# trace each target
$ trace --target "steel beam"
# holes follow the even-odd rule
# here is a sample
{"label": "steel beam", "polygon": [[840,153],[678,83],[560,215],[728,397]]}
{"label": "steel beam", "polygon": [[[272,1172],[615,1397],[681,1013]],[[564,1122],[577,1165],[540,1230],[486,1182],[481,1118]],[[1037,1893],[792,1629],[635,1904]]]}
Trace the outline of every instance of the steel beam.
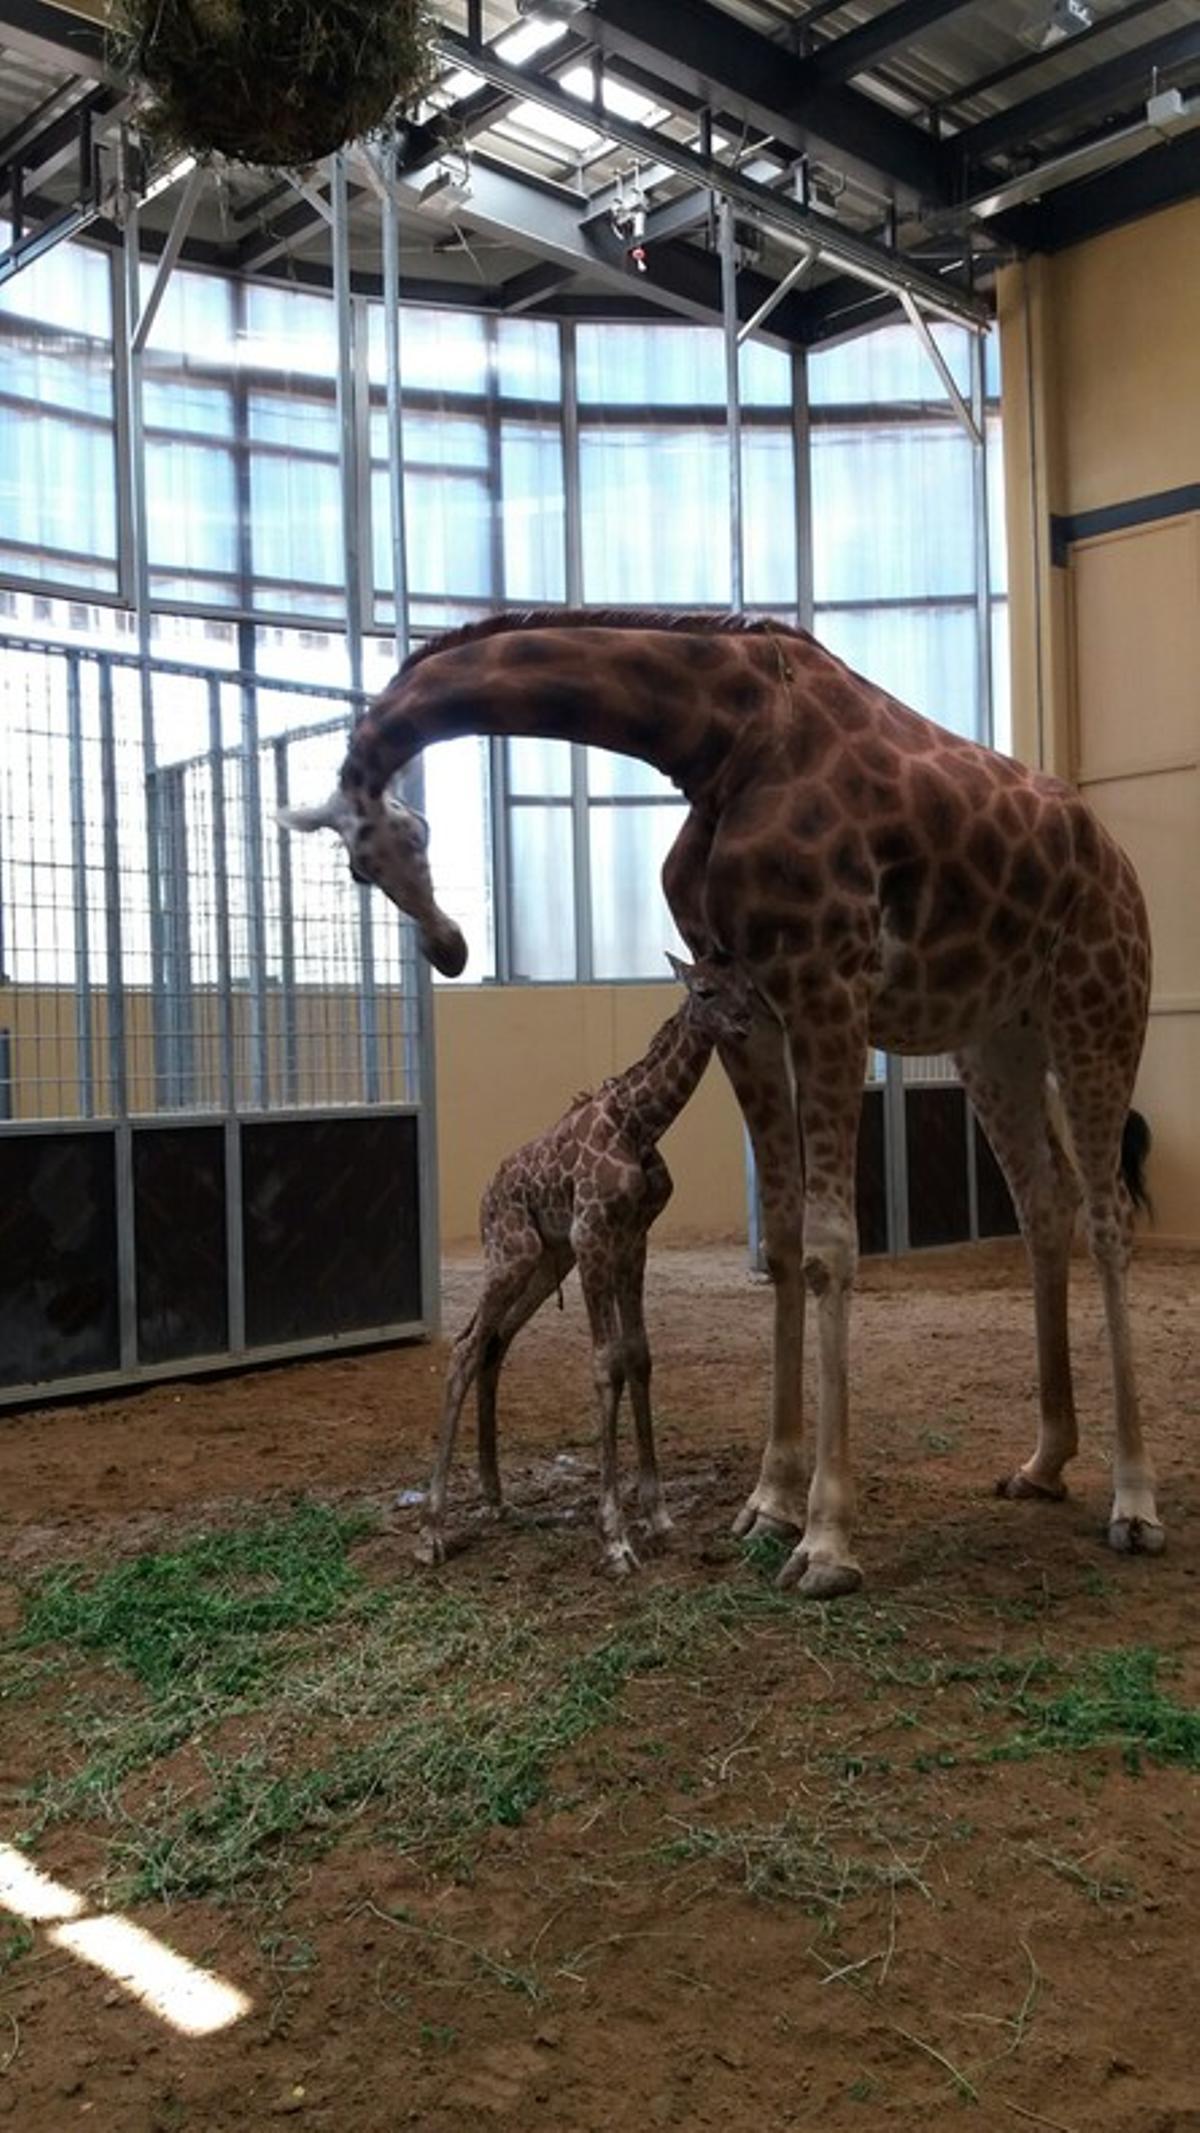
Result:
{"label": "steel beam", "polygon": [[[947,91],[932,108],[939,114],[953,114],[967,106],[984,93],[1034,71],[1061,56],[1062,44],[1053,44],[1039,49],[1027,51],[1020,57]],[[1162,6],[1164,0],[1129,0],[1127,4],[1097,17],[1088,27],[1078,29],[1070,39],[1072,55],[1098,37],[1105,35]]]}
{"label": "steel beam", "polygon": [[132,334],[131,351],[136,356],[140,356],[146,345],[156,315],[187,236],[195,210],[206,181],[207,173],[202,165],[193,163],[178,203],[167,240],[160,255],[154,281]]}
{"label": "steel beam", "polygon": [[[664,135],[608,112],[604,118],[604,133],[652,163],[658,162],[730,202],[744,218],[817,251],[824,259],[879,287],[908,288],[928,310],[978,328],[988,322],[988,307],[978,298],[937,280],[895,253],[849,232],[737,170],[667,139]],[[529,98],[577,121],[584,107],[555,83],[538,77],[527,79],[489,51],[470,60],[487,77],[508,86],[520,83]],[[437,45],[442,54],[469,62],[464,42],[449,31],[437,33]],[[777,61],[782,57],[775,46],[769,46]]]}
{"label": "steel beam", "polygon": [[104,79],[109,72],[106,60],[106,34],[101,22],[82,15],[69,8],[47,4],[47,0],[3,0],[3,44],[45,65],[95,80]]}
{"label": "steel beam", "polygon": [[737,340],[739,345],[764,325],[766,320],[777,308],[780,303],[811,271],[815,263],[815,255],[811,252],[804,252],[799,255],[796,261],[779,283],[760,303],[749,318],[737,329]]}
{"label": "steel beam", "polygon": [[1152,92],[1155,74],[1200,62],[1200,21],[1121,53],[1070,77],[1012,107],[959,133],[950,145],[960,168],[975,164],[998,152],[1021,145],[1061,126],[1123,109]]}
{"label": "steel beam", "polygon": [[963,396],[925,318],[907,291],[902,291],[900,299],[909,322],[918,336],[943,385],[957,419],[976,448],[982,447],[982,433],[969,406]]}
{"label": "steel beam", "polygon": [[[586,274],[624,292],[643,289],[648,277],[637,275],[626,265],[623,252],[612,252],[600,238],[581,229],[580,218],[586,205],[581,196],[564,188],[545,186],[476,158],[471,165],[471,196],[460,217],[473,229],[504,239],[571,273]],[[661,304],[689,318],[712,323],[714,306],[656,286],[655,293]],[[419,196],[410,174],[400,181],[398,190],[403,204],[419,208]]]}
{"label": "steel beam", "polygon": [[1024,250],[1057,251],[1181,201],[1200,196],[1200,131],[1157,146],[1100,174],[1055,192],[1035,206],[1002,213],[989,222],[989,230]]}
{"label": "steel beam", "polygon": [[819,58],[801,59],[707,0],[596,0],[591,12],[579,20],[595,30],[604,51],[638,62],[713,109],[715,123],[738,130],[745,120],[784,141],[797,153],[813,149],[886,190],[895,188],[921,202],[949,204],[951,166],[940,143],[861,92],[821,81]]}
{"label": "steel beam", "polygon": [[831,85],[841,83],[875,66],[892,52],[916,40],[926,31],[973,4],[976,0],[899,0],[880,14],[822,46],[812,61],[819,82]]}
{"label": "steel beam", "polygon": [[501,286],[499,293],[501,306],[506,314],[516,314],[544,301],[574,278],[573,270],[559,262],[543,261],[509,277]]}

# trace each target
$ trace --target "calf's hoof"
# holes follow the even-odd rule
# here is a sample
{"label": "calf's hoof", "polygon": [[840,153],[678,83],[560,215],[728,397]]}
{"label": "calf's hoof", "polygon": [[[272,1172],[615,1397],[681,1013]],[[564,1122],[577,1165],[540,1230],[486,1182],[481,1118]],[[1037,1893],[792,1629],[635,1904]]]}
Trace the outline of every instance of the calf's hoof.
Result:
{"label": "calf's hoof", "polygon": [[1120,1553],[1156,1555],[1163,1553],[1166,1541],[1165,1529],[1161,1523],[1138,1517],[1119,1517],[1112,1520],[1108,1528],[1108,1541],[1111,1548]]}
{"label": "calf's hoof", "polygon": [[995,1495],[1010,1500],[1037,1500],[1049,1502],[1062,1502],[1068,1493],[1065,1484],[1060,1481],[1052,1482],[1039,1482],[1019,1469],[1012,1474],[998,1479],[995,1485]]}
{"label": "calf's hoof", "polygon": [[447,1558],[444,1539],[440,1532],[427,1527],[422,1529],[414,1545],[414,1559],[425,1567],[440,1567]]}
{"label": "calf's hoof", "polygon": [[640,1570],[640,1562],[628,1540],[608,1544],[605,1551],[605,1566],[614,1578],[624,1579]]}
{"label": "calf's hoof", "polygon": [[748,1500],[734,1520],[732,1531],[737,1539],[771,1538],[787,1539],[803,1531],[803,1513],[794,1514],[782,1504],[761,1500],[756,1492]]}
{"label": "calf's hoof", "polygon": [[841,1559],[809,1552],[803,1544],[794,1550],[778,1576],[777,1585],[782,1589],[796,1589],[803,1598],[827,1600],[843,1596],[860,1589],[863,1583],[863,1570],[851,1557]]}

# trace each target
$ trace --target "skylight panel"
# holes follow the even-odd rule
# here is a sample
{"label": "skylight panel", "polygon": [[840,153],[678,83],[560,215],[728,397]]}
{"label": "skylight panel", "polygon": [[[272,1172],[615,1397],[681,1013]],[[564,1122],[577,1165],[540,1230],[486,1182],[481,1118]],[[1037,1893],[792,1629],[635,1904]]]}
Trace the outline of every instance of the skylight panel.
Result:
{"label": "skylight panel", "polygon": [[597,146],[602,137],[598,131],[533,100],[527,100],[515,106],[508,119],[527,134],[547,139],[574,151],[585,152]]}
{"label": "skylight panel", "polygon": [[566,24],[532,17],[497,39],[493,49],[497,56],[512,65],[520,65],[539,52],[560,41],[566,34]]}
{"label": "skylight panel", "polygon": [[[601,81],[601,96],[603,107],[632,122],[649,126],[659,124],[667,115],[666,109],[624,83],[605,74]],[[568,68],[559,78],[562,87],[570,94],[588,102],[592,100],[593,78],[591,68],[584,62]]]}

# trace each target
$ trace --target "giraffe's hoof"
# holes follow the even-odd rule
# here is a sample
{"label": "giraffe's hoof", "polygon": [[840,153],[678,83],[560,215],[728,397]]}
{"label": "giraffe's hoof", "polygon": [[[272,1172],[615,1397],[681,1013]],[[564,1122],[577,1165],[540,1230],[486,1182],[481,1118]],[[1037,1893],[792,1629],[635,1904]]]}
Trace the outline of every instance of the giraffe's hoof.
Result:
{"label": "giraffe's hoof", "polygon": [[648,1537],[654,1542],[665,1542],[674,1531],[674,1522],[664,1507],[660,1505],[645,1517],[645,1527]]}
{"label": "giraffe's hoof", "polygon": [[619,1579],[624,1579],[640,1570],[640,1562],[628,1541],[612,1544],[606,1549],[605,1558],[606,1566],[612,1576]]}
{"label": "giraffe's hoof", "polygon": [[734,1536],[739,1539],[771,1538],[787,1540],[803,1530],[803,1521],[762,1508],[753,1496],[735,1518],[732,1530]]}
{"label": "giraffe's hoof", "polygon": [[795,1588],[803,1598],[829,1600],[857,1591],[863,1585],[863,1573],[860,1566],[851,1558],[841,1560],[827,1556],[810,1556],[807,1549],[802,1545],[794,1551],[778,1576],[777,1585],[783,1589]]}
{"label": "giraffe's hoof", "polygon": [[1112,1520],[1108,1528],[1109,1547],[1120,1553],[1157,1555],[1163,1552],[1166,1542],[1165,1529],[1161,1523],[1138,1517],[1119,1517]]}
{"label": "giraffe's hoof", "polygon": [[1060,1481],[1052,1483],[1037,1481],[1018,1468],[1015,1473],[999,1478],[995,1485],[995,1494],[1003,1499],[1060,1502],[1066,1498],[1067,1492],[1065,1484]]}
{"label": "giraffe's hoof", "polygon": [[414,1545],[413,1551],[415,1560],[426,1567],[440,1567],[447,1557],[443,1535],[438,1531],[425,1527],[421,1531]]}

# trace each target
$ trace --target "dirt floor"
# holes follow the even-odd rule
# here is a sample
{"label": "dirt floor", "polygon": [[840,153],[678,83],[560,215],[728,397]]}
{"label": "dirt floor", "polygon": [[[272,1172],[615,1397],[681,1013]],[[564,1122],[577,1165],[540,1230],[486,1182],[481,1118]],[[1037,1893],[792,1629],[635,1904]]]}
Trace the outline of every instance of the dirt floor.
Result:
{"label": "dirt floor", "polygon": [[[1055,2128],[1064,2133],[1179,2133],[1200,2127],[1195,1920],[1200,1883],[1200,1368],[1200,1254],[1143,1248],[1133,1274],[1135,1333],[1169,1551],[1159,1560],[1115,1558],[1104,1546],[1110,1415],[1099,1297],[1086,1264],[1075,1272],[1073,1324],[1083,1448],[1062,1506],[1002,1502],[991,1486],[1032,1444],[1035,1405],[1030,1301],[1015,1247],[865,1264],[856,1310],[853,1377],[864,1593],[823,1608],[775,1592],[770,1548],[739,1549],[728,1528],[753,1479],[766,1411],[771,1296],[735,1248],[653,1254],[648,1297],[660,1449],[675,1534],[619,1587],[598,1568],[588,1358],[578,1294],[546,1307],[515,1348],[501,1388],[501,1458],[511,1515],[486,1518],[475,1494],[467,1424],[450,1505],[455,1552],[436,1573],[412,1563],[418,1509],[392,1506],[425,1483],[445,1361],[445,1345],[358,1355],[4,1417],[0,1424],[0,1832],[49,1873],[238,1985],[251,2010],[219,2035],[189,2039],[32,1927],[0,1913],[0,2118],[29,2133],[86,2125],[119,2133],[222,2133],[288,2118],[335,2133],[518,2126],[532,2133],[633,2133],[634,2128]],[[445,1323],[452,1334],[471,1308],[475,1268],[447,1266]],[[232,1554],[196,1555],[198,1528],[234,1537]],[[105,1604],[72,1615],[80,1591]]]}

